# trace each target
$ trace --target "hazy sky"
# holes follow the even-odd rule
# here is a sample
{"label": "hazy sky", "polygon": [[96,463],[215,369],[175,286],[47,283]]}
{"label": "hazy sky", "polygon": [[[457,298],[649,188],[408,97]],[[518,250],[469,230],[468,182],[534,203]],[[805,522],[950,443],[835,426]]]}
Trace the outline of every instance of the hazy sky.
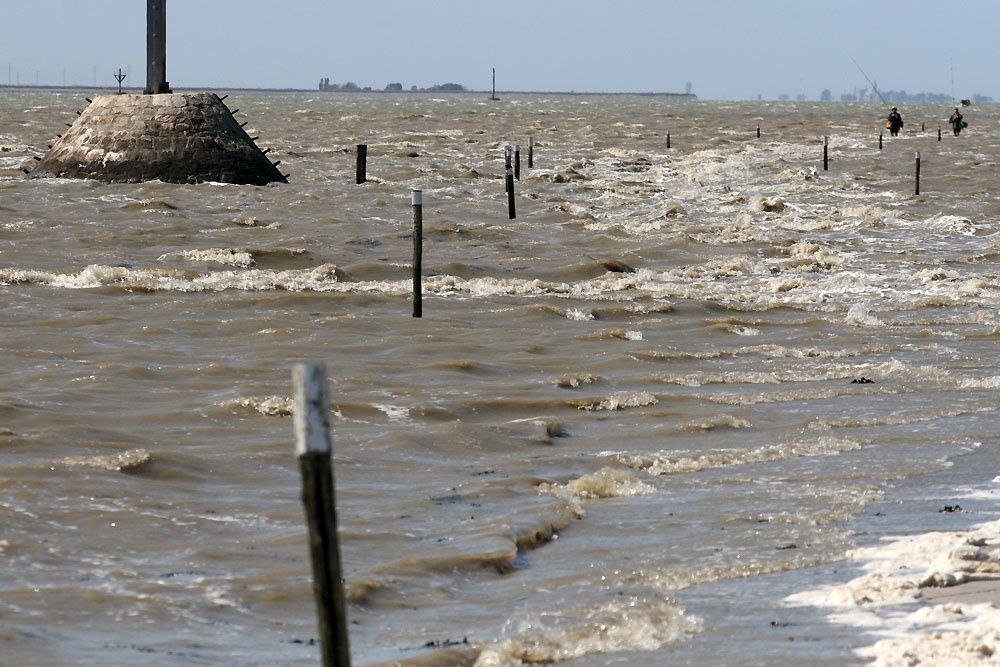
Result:
{"label": "hazy sky", "polygon": [[[321,77],[382,89],[389,81],[421,87],[452,81],[480,91],[490,89],[490,68],[496,66],[498,90],[607,91],[683,91],[687,81],[702,99],[751,99],[803,94],[814,100],[827,87],[836,95],[867,84],[848,55],[852,55],[883,90],[952,93],[961,98],[980,93],[1000,99],[996,30],[1000,27],[1000,0],[886,2],[874,0],[368,0],[168,0],[168,79],[174,88],[226,86],[315,88]],[[5,0],[0,15],[0,82],[62,84],[93,84],[113,86],[113,70],[131,66],[130,85],[145,85],[145,0]]]}

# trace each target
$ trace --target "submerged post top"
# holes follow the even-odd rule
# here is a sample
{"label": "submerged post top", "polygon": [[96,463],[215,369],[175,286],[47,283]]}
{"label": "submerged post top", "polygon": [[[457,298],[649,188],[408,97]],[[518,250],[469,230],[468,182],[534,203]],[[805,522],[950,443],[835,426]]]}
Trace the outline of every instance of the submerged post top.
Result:
{"label": "submerged post top", "polygon": [[418,189],[412,189],[411,194],[411,201],[412,205],[417,206],[422,205],[422,190]]}
{"label": "submerged post top", "polygon": [[329,434],[329,403],[327,389],[325,364],[297,364],[293,370],[294,396],[294,420],[296,439],[295,454],[300,457],[307,454],[328,454],[331,450]]}

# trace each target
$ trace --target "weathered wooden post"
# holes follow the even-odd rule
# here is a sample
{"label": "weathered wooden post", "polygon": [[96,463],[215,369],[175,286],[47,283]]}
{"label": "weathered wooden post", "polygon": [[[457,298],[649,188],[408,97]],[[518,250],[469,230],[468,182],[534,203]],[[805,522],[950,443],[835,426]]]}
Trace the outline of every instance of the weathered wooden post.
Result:
{"label": "weathered wooden post", "polygon": [[507,195],[508,199],[508,207],[509,219],[516,219],[515,204],[514,179],[513,170],[508,164],[506,172]]}
{"label": "weathered wooden post", "polygon": [[942,139],[942,132],[940,126],[939,126],[937,130],[937,140],[940,142]]}
{"label": "weathered wooden post", "polygon": [[882,151],[883,149],[883,133],[879,133],[879,150]]}
{"label": "weathered wooden post", "polygon": [[761,129],[759,123],[756,127],[756,138],[761,138]]}
{"label": "weathered wooden post", "polygon": [[147,82],[144,94],[166,94],[171,92],[166,76],[166,0],[147,0]]}
{"label": "weathered wooden post", "polygon": [[671,135],[670,131],[667,132],[666,143],[666,148],[669,149],[671,148]]}
{"label": "weathered wooden post", "polygon": [[921,125],[921,132],[924,132],[925,130],[925,122],[922,122]]}
{"label": "weathered wooden post", "polygon": [[824,171],[828,171],[828,137],[824,136],[823,141],[823,167]]}
{"label": "weathered wooden post", "polygon": [[534,146],[533,141],[533,137],[529,137],[528,142],[528,167],[531,168],[533,167],[533,150]]}
{"label": "weathered wooden post", "polygon": [[918,150],[915,155],[915,195],[920,195],[920,182],[921,160],[920,153]]}
{"label": "weathered wooden post", "polygon": [[[508,145],[504,150],[504,166],[505,172],[512,170],[512,147]],[[509,192],[510,189],[509,186],[505,186],[505,192]]]}
{"label": "weathered wooden post", "polygon": [[515,144],[514,153],[514,171],[515,179],[519,181],[520,179],[520,146]]}
{"label": "weathered wooden post", "polygon": [[334,485],[329,432],[329,404],[325,364],[299,364],[293,370],[294,396],[294,425],[296,437],[296,448],[302,479],[302,497],[305,508],[313,573],[313,589],[316,602],[322,660],[324,667],[350,667],[350,658],[337,531]]}
{"label": "weathered wooden post", "polygon": [[422,286],[421,282],[422,266],[422,191],[418,189],[412,189],[411,194],[413,233],[413,274],[412,278],[413,290],[413,318],[422,318]]}
{"label": "weathered wooden post", "polygon": [[356,164],[356,184],[360,184],[365,183],[367,179],[366,174],[367,150],[368,146],[364,144],[360,144],[356,146],[357,151]]}

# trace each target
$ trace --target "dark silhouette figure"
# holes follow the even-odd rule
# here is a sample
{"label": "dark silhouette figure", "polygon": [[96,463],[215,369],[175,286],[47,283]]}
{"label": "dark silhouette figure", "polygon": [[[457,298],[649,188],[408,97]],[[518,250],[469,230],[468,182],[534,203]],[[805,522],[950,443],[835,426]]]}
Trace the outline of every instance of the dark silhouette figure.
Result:
{"label": "dark silhouette figure", "polygon": [[955,108],[953,113],[947,121],[952,125],[954,136],[959,136],[962,129],[967,127],[967,123],[963,120],[963,117],[958,108]]}
{"label": "dark silhouette figure", "polygon": [[889,129],[891,136],[897,136],[904,124],[901,116],[898,111],[897,107],[892,107],[886,121],[886,128]]}

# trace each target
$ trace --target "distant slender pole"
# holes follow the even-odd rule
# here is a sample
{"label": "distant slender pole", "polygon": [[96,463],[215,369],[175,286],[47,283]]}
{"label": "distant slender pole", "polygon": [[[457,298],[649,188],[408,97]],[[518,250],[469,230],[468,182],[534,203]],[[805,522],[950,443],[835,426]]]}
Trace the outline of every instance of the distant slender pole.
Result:
{"label": "distant slender pole", "polygon": [[666,148],[669,149],[671,148],[671,135],[670,131],[667,132],[666,143]]}
{"label": "distant slender pole", "polygon": [[118,82],[118,94],[121,95],[123,91],[122,86],[123,81],[126,77],[126,73],[120,68],[114,73],[114,77]]}
{"label": "distant slender pole", "polygon": [[828,137],[824,136],[823,143],[823,167],[824,171],[828,171]]}
{"label": "distant slender pole", "polygon": [[520,180],[520,146],[515,144],[514,153],[514,174],[516,180]]}
{"label": "distant slender pole", "polygon": [[513,169],[508,166],[506,172],[507,195],[508,199],[508,207],[509,219],[516,219],[515,204],[514,179]]}
{"label": "distant slender pole", "polygon": [[923,121],[921,124],[921,132],[924,132],[925,130],[925,124]]}
{"label": "distant slender pole", "polygon": [[533,137],[529,137],[528,142],[528,167],[531,168],[533,167],[533,152],[534,146],[533,141]]}
{"label": "distant slender pole", "polygon": [[422,318],[422,287],[421,283],[422,265],[422,190],[413,188],[411,195],[413,231],[413,318]]}
{"label": "distant slender pole", "polygon": [[761,129],[759,123],[756,127],[756,138],[761,138]]}
{"label": "distant slender pole", "polygon": [[920,180],[921,160],[920,153],[921,152],[917,151],[915,157],[915,195],[920,195]]}
{"label": "distant slender pole", "polygon": [[166,76],[166,0],[147,0],[147,82],[144,94],[163,94],[171,92]]}
{"label": "distant slender pole", "polygon": [[937,140],[940,142],[942,139],[942,134],[940,126],[939,126],[937,130]]}
{"label": "distant slender pole", "polygon": [[334,484],[329,431],[329,403],[325,364],[299,364],[293,368],[294,398],[294,425],[296,437],[296,448],[302,479],[302,495],[309,532],[309,542],[313,573],[313,589],[316,602],[322,661],[323,667],[350,667],[350,657],[337,530]]}
{"label": "distant slender pole", "polygon": [[361,184],[367,181],[366,172],[367,150],[368,146],[364,144],[357,145],[356,168],[356,184]]}
{"label": "distant slender pole", "polygon": [[881,132],[879,135],[879,150],[882,151],[883,149],[883,135]]}

